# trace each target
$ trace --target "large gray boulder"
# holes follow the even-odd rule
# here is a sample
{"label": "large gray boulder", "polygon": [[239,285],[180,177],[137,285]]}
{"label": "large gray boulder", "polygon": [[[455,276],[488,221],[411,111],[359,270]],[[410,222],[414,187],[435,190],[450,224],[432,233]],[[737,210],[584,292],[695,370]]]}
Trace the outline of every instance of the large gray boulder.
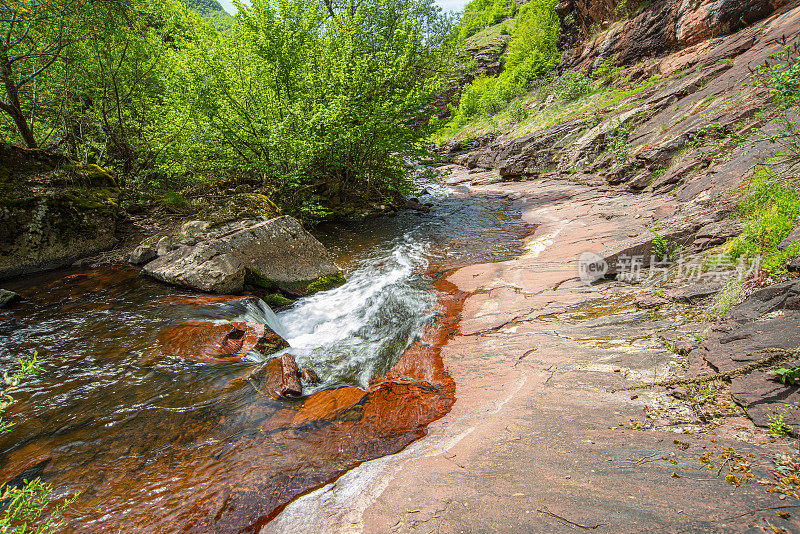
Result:
{"label": "large gray boulder", "polygon": [[303,228],[299,221],[289,216],[282,216],[249,227],[221,237],[211,243],[220,251],[230,255],[238,260],[247,270],[247,283],[266,288],[278,288],[288,292],[301,294],[323,290],[340,284],[344,281],[341,272],[323,245]]}
{"label": "large gray boulder", "polygon": [[183,247],[170,252],[150,262],[143,268],[142,273],[169,284],[196,289],[212,293],[227,294],[241,292],[244,286],[245,276],[244,266],[235,258],[229,254],[222,253],[210,243],[202,243],[192,247]]}
{"label": "large gray boulder", "polygon": [[328,289],[345,282],[341,272],[323,245],[304,229],[295,218],[283,216],[254,224],[201,242],[194,246],[185,246],[161,256],[147,264],[141,271],[145,274],[168,283],[214,293],[237,293],[242,291],[245,284],[301,295]]}

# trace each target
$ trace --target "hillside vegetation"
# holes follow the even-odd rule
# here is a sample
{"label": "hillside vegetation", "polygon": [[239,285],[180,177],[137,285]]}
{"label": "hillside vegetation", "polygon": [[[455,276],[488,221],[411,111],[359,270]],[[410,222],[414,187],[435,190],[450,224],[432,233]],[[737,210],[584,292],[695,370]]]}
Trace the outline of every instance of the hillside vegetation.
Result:
{"label": "hillside vegetation", "polygon": [[489,33],[495,31],[497,23],[501,23],[499,34],[510,35],[502,59],[502,72],[497,76],[479,76],[463,87],[458,105],[451,113],[451,124],[457,128],[476,118],[496,113],[510,103],[516,96],[526,92],[533,81],[548,76],[557,64],[560,56],[557,49],[560,27],[560,22],[555,10],[556,0],[530,0],[518,9],[513,1],[507,6],[499,0],[492,3],[485,0],[475,0],[466,6],[464,17],[459,26],[459,34],[462,39],[489,40]]}

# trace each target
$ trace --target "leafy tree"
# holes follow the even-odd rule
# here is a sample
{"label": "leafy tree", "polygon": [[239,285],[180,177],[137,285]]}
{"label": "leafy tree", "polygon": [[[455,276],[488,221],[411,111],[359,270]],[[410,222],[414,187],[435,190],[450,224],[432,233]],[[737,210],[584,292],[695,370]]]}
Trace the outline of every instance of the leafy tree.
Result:
{"label": "leafy tree", "polygon": [[[78,159],[115,169],[123,181],[141,187],[168,180],[237,173],[260,178],[285,206],[315,211],[321,203],[392,201],[406,184],[407,164],[427,134],[425,126],[450,57],[453,23],[429,0],[255,0],[252,6],[241,5],[232,29],[219,33],[180,3],[169,0],[152,4],[143,0],[19,0],[5,5],[0,62],[6,92],[2,100],[0,130],[5,138],[28,146],[62,150]],[[188,2],[194,9],[216,12],[214,1]]]}
{"label": "leafy tree", "polygon": [[79,8],[70,0],[16,0],[0,4],[0,70],[5,96],[0,103],[0,109],[12,119],[20,136],[28,148],[38,148],[39,144],[34,134],[39,107],[46,107],[54,89],[52,81],[41,82],[59,68],[67,56],[67,49],[75,41],[70,21],[77,16]]}
{"label": "leafy tree", "polygon": [[195,172],[222,166],[263,177],[284,205],[300,208],[315,199],[336,205],[349,202],[392,201],[404,186],[407,171],[405,161],[416,151],[427,133],[425,125],[440,86],[439,73],[445,58],[443,51],[453,27],[430,0],[373,0],[343,5],[323,4],[313,0],[254,1],[251,7],[241,5],[233,30],[183,63],[180,83],[195,88],[199,98],[189,116],[207,126],[196,130],[185,144],[196,157],[185,161]]}

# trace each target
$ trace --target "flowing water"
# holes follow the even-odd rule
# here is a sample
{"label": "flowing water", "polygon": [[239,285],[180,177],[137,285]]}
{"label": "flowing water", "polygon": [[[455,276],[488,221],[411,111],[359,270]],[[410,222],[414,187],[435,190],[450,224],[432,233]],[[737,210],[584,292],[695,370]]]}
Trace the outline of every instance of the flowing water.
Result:
{"label": "flowing water", "polygon": [[[348,282],[338,288],[305,298],[276,315],[257,298],[207,296],[171,288],[139,277],[133,269],[121,267],[55,272],[2,285],[23,295],[24,301],[0,313],[0,369],[13,369],[15,357],[38,351],[44,370],[13,392],[16,399],[4,418],[17,424],[0,438],[0,483],[39,477],[54,484],[58,496],[82,492],[66,515],[65,532],[254,532],[292,498],[324,483],[365,460],[394,452],[423,435],[426,424],[447,412],[453,401],[453,385],[437,353],[448,311],[441,273],[471,263],[501,260],[518,254],[521,237],[531,232],[510,204],[497,200],[468,198],[435,184],[420,199],[433,205],[430,213],[405,211],[395,216],[349,224],[327,225],[314,230],[345,270]],[[305,389],[303,400],[277,400],[259,393],[245,377],[265,357],[253,351],[242,361],[210,365],[163,357],[154,347],[175,328],[192,321],[265,323],[287,340],[300,367],[314,369],[322,383]]]}

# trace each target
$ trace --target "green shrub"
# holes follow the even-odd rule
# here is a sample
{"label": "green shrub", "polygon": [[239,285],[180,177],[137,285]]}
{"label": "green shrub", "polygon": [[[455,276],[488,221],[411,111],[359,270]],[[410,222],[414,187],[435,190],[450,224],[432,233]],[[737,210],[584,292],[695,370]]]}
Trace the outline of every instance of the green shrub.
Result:
{"label": "green shrub", "polygon": [[553,93],[558,94],[563,102],[572,102],[592,92],[594,88],[592,81],[580,71],[567,70],[553,81],[552,88]]}
{"label": "green shrub", "polygon": [[185,196],[179,192],[171,191],[166,191],[163,196],[161,201],[164,206],[168,208],[179,209],[183,209],[188,206],[188,202]]}
{"label": "green shrub", "polygon": [[616,56],[606,58],[597,64],[592,73],[594,78],[601,81],[604,84],[609,84],[616,80],[624,69],[624,67],[615,65],[616,60]]}
{"label": "green shrub", "polygon": [[[31,481],[23,480],[22,484],[16,486],[0,485],[0,500],[5,508],[0,516],[0,534],[52,534],[58,531],[61,525],[61,517],[63,510],[77,499],[78,493],[63,500],[58,504],[51,507],[52,485],[43,482],[38,478]],[[15,401],[11,394],[18,386],[20,381],[41,371],[38,355],[35,351],[32,357],[16,359],[21,369],[14,374],[3,373],[0,383],[0,428],[0,434],[8,432],[14,423],[2,421],[2,413]],[[50,514],[45,514],[46,508],[50,508]]]}
{"label": "green shrub", "polygon": [[526,119],[528,115],[528,112],[525,108],[521,101],[515,99],[508,107],[509,116],[514,123],[518,123]]}
{"label": "green shrub", "polygon": [[774,101],[784,109],[800,103],[800,60],[800,47],[797,42],[788,46],[784,36],[783,50],[779,53],[771,55],[768,61],[763,65],[751,70],[754,82],[767,88],[772,92]]}
{"label": "green shrub", "polygon": [[505,68],[512,72],[521,67],[524,72],[533,74],[525,83],[550,71],[557,64],[559,57],[557,46],[560,29],[560,22],[555,10],[556,1],[550,0],[531,0],[521,8],[515,25],[513,37],[507,47]]}
{"label": "green shrub", "polygon": [[630,158],[629,152],[630,148],[629,138],[630,134],[630,127],[625,124],[621,124],[609,133],[608,150],[613,153],[618,163],[623,164],[627,163]]}
{"label": "green shrub", "polygon": [[761,258],[762,269],[768,273],[777,275],[785,272],[784,264],[787,260],[800,254],[800,244],[795,244],[782,251],[778,250],[778,245],[793,229],[800,214],[800,198],[792,179],[781,176],[768,165],[758,169],[751,180],[746,192],[739,205],[739,212],[747,221],[744,232],[728,243],[727,250],[732,260]]}
{"label": "green shrub", "polygon": [[477,116],[483,116],[488,114],[497,112],[513,97],[513,93],[502,77],[488,77],[482,76],[477,78],[463,89],[458,111],[461,116],[468,119]]}

